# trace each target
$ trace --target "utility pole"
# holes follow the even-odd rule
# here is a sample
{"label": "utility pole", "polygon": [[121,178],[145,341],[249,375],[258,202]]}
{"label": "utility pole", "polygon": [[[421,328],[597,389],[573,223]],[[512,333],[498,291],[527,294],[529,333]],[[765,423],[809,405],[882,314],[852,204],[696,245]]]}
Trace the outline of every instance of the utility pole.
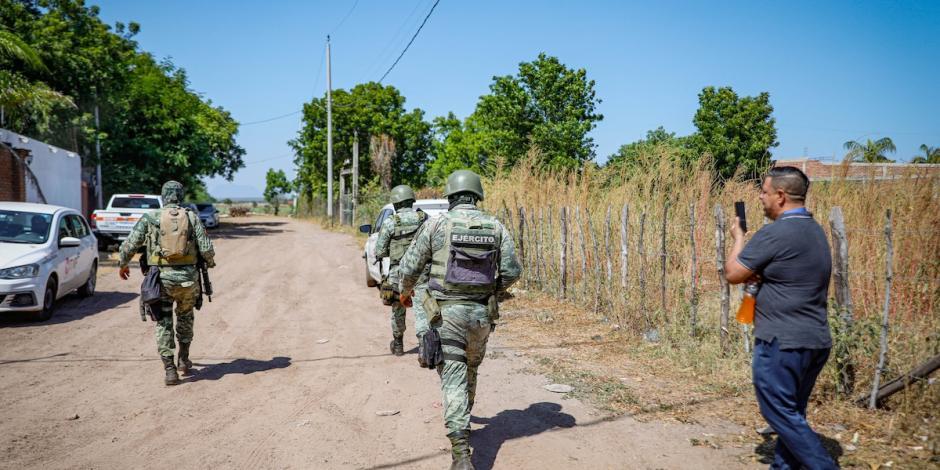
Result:
{"label": "utility pole", "polygon": [[327,92],[327,131],[328,135],[327,146],[327,211],[327,215],[332,226],[333,220],[333,196],[332,192],[333,164],[332,133],[332,109],[331,86],[331,69],[330,46],[330,37],[327,35],[326,58]]}
{"label": "utility pole", "polygon": [[96,167],[95,188],[97,199],[97,209],[104,209],[103,198],[102,178],[101,165],[100,142],[100,136],[99,109],[96,102],[95,108],[96,152],[96,158],[97,162]]}
{"label": "utility pole", "polygon": [[359,149],[358,132],[354,133],[353,151],[352,174],[353,179],[352,182],[352,225],[356,225],[356,220],[358,201],[358,197],[359,187],[358,183]]}

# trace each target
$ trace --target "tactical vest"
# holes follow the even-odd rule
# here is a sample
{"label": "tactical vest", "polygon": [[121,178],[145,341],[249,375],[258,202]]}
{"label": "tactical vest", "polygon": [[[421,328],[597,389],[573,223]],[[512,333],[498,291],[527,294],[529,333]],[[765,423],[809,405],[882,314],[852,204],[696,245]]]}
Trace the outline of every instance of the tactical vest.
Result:
{"label": "tactical vest", "polygon": [[188,210],[178,207],[168,207],[161,210],[159,216],[160,224],[153,235],[153,246],[148,248],[148,261],[151,266],[174,266],[195,265],[197,261],[197,248],[193,228],[194,223],[192,214]]}
{"label": "tactical vest", "polygon": [[495,293],[499,264],[499,257],[502,233],[499,224],[495,218],[484,214],[474,217],[468,217],[460,213],[450,212],[442,216],[439,228],[444,230],[444,246],[432,254],[431,270],[429,284],[431,290],[449,297],[460,297],[470,299],[482,299]]}
{"label": "tactical vest", "polygon": [[420,227],[428,218],[427,214],[422,211],[416,211],[416,217],[402,217],[397,213],[392,216],[395,223],[395,228],[392,234],[389,249],[390,265],[394,266],[399,264],[401,259],[404,255],[414,238],[416,233]]}

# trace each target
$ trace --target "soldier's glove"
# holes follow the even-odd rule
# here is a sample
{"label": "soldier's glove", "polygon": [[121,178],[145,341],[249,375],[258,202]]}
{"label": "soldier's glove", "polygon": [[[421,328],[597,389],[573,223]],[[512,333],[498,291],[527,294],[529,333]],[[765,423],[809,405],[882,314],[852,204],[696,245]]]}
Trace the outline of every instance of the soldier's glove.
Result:
{"label": "soldier's glove", "polygon": [[399,301],[401,305],[407,308],[413,307],[412,297],[413,293],[412,291],[407,293],[403,293],[399,294]]}

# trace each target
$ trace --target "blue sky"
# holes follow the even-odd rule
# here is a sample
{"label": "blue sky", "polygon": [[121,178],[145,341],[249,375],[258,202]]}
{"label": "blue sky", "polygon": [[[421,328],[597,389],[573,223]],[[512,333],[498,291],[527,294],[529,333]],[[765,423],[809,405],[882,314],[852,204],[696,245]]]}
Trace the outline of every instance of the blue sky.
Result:
{"label": "blue sky", "polygon": [[[705,86],[731,86],[743,96],[769,91],[775,111],[780,146],[772,151],[776,158],[802,157],[842,158],[844,141],[891,136],[898,150],[893,158],[909,160],[921,144],[940,147],[940,2],[862,1],[796,2],[743,1],[701,2],[525,1],[515,2],[442,0],[420,35],[384,83],[398,87],[407,99],[406,106],[425,109],[428,119],[452,111],[462,118],[472,112],[479,96],[486,93],[493,75],[514,74],[519,62],[532,60],[544,50],[572,68],[585,68],[595,82],[603,119],[594,131],[598,161],[659,125],[681,135],[695,131],[691,120],[697,107],[697,93]],[[188,72],[193,89],[230,111],[242,124],[298,111],[304,101],[325,92],[324,44],[327,33],[332,35],[333,88],[348,88],[362,82],[379,79],[401,51],[435,0],[253,1],[163,1],[89,0],[101,6],[101,18],[108,23],[136,21],[142,25],[137,42],[158,58],[169,57]],[[207,183],[215,197],[259,196],[263,190],[266,169],[281,168],[293,175],[292,155],[286,143],[300,128],[299,114],[282,119],[242,127],[237,141],[247,149],[246,165],[231,183],[217,178]]]}

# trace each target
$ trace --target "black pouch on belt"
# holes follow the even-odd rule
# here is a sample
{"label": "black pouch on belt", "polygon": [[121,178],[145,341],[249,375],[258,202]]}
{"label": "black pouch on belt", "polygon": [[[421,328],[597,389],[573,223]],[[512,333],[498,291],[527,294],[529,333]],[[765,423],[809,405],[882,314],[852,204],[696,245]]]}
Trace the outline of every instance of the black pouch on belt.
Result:
{"label": "black pouch on belt", "polygon": [[439,364],[443,363],[443,354],[440,337],[436,328],[431,328],[421,338],[422,343],[421,354],[423,354],[423,361],[427,368],[431,369],[435,369]]}
{"label": "black pouch on belt", "polygon": [[147,312],[153,321],[159,321],[159,313],[155,314],[153,312],[160,312],[160,304],[162,289],[162,285],[160,279],[160,271],[158,267],[154,266],[150,266],[141,285],[141,296],[140,300],[142,308],[142,321],[143,319],[143,312]]}

